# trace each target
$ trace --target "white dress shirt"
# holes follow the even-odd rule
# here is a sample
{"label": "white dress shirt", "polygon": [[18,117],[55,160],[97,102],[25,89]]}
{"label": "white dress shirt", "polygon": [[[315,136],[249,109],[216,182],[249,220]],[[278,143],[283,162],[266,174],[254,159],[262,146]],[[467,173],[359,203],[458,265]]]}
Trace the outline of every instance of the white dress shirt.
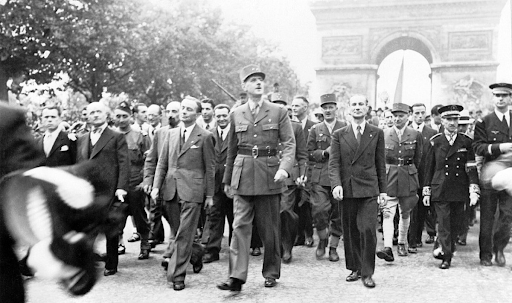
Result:
{"label": "white dress shirt", "polygon": [[[186,142],[189,138],[192,131],[196,124],[194,122],[194,124],[188,127],[186,127],[182,126],[180,131],[180,135],[182,138],[185,132],[185,134],[184,142]],[[186,133],[185,131],[186,129]]]}
{"label": "white dress shirt", "polygon": [[425,125],[425,123],[423,123],[419,125],[414,122],[413,121],[411,125],[413,128],[414,129],[421,133],[422,132]]}
{"label": "white dress shirt", "polygon": [[48,131],[45,133],[43,141],[45,155],[48,156],[60,132],[60,131],[55,130],[57,131],[52,132],[48,132]]}
{"label": "white dress shirt", "polygon": [[[102,126],[98,127],[93,127],[91,130],[90,136],[91,144],[94,146],[97,142],[108,125],[109,124],[105,123]],[[98,132],[94,132],[95,129],[98,129],[99,127],[100,131]]]}
{"label": "white dress shirt", "polygon": [[334,133],[333,132],[333,129],[335,125],[336,121],[336,118],[332,123],[328,123],[328,122],[324,120],[324,122],[328,129],[330,134]]}
{"label": "white dress shirt", "polygon": [[354,133],[354,135],[357,139],[357,135],[358,129],[357,131],[357,126],[360,126],[361,128],[360,133],[361,135],[361,137],[364,132],[366,123],[366,121],[364,121],[360,124],[357,124],[358,123],[354,122],[355,121],[351,122],[353,131]]}
{"label": "white dress shirt", "polygon": [[223,129],[218,126],[217,129],[219,137],[221,137],[223,141],[225,141],[227,137],[230,127],[230,124],[229,124]]}

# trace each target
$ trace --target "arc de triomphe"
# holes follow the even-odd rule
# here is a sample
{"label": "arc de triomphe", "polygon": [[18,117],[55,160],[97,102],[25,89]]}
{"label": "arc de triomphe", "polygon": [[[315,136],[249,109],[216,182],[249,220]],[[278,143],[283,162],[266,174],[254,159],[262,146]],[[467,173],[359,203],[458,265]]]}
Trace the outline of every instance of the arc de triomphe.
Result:
{"label": "arc de triomphe", "polygon": [[[323,93],[336,92],[341,103],[346,101],[351,94],[359,93],[367,95],[371,105],[376,103],[377,72],[379,65],[388,55],[397,50],[404,49],[413,50],[423,55],[431,66],[431,104],[427,105],[457,103],[463,104],[467,108],[484,107],[490,102],[490,95],[487,86],[496,81],[498,28],[501,12],[507,0],[443,0],[319,0],[309,4],[315,19],[321,47],[321,53],[316,70],[318,90]],[[414,99],[403,102],[412,103]]]}

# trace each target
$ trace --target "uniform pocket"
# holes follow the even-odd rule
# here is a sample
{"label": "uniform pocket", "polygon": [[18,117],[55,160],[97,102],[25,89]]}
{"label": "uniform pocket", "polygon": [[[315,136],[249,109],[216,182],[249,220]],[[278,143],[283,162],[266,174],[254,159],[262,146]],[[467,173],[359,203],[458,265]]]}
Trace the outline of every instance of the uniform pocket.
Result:
{"label": "uniform pocket", "polygon": [[232,177],[231,182],[231,187],[235,189],[238,189],[242,172],[243,166],[244,158],[240,157],[236,157],[234,162],[233,169]]}
{"label": "uniform pocket", "polygon": [[283,182],[274,182],[274,177],[279,168],[279,160],[275,157],[268,157],[267,160],[268,173],[267,175],[268,185],[269,189],[277,189],[282,187],[283,186]]}

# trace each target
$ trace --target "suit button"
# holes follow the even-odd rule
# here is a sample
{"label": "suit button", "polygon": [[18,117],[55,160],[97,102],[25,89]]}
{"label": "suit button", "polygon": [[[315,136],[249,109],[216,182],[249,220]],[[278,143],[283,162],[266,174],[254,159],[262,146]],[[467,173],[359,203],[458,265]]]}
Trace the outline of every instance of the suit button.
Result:
{"label": "suit button", "polygon": [[459,168],[459,166],[456,166],[456,168]]}
{"label": "suit button", "polygon": [[257,137],[257,134],[255,134],[254,137]]}
{"label": "suit button", "polygon": [[496,138],[494,138],[494,141],[496,141]]}
{"label": "suit button", "polygon": [[446,168],[448,168],[448,165],[445,165]]}
{"label": "suit button", "polygon": [[445,160],[448,160],[448,158],[445,158]]}
{"label": "suit button", "polygon": [[446,172],[445,175],[448,175],[450,173]]}
{"label": "suit button", "polygon": [[457,160],[460,160],[460,158],[457,158]]}
{"label": "suit button", "polygon": [[457,176],[460,174],[456,173],[456,177]]}
{"label": "suit button", "polygon": [[254,127],[258,126],[256,125],[258,124],[254,124]]}
{"label": "suit button", "polygon": [[401,153],[401,151],[398,152]]}

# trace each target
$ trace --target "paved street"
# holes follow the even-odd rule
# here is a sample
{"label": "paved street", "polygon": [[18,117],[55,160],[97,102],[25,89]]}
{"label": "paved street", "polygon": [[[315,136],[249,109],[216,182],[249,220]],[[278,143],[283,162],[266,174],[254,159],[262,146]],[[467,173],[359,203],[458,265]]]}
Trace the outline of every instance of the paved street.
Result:
{"label": "paved street", "polygon": [[[468,238],[468,246],[459,247],[450,270],[442,270],[438,268],[440,261],[433,259],[431,255],[432,244],[420,248],[418,254],[407,257],[397,257],[394,246],[395,262],[387,263],[378,259],[374,278],[377,286],[374,290],[365,288],[360,281],[349,283],[344,281],[349,272],[345,268],[342,246],[338,249],[341,258],[340,262],[333,263],[326,260],[317,261],[314,256],[315,248],[295,247],[293,253],[294,259],[291,264],[282,266],[282,276],[277,287],[270,289],[264,288],[261,273],[262,256],[251,258],[248,280],[239,294],[218,290],[215,285],[226,278],[228,268],[226,247],[222,250],[220,261],[205,265],[201,273],[194,274],[190,265],[187,273],[185,290],[177,292],[167,285],[164,272],[160,265],[164,245],[157,246],[149,260],[137,261],[138,244],[127,243],[127,253],[120,257],[119,273],[110,277],[103,277],[89,294],[80,298],[70,298],[53,282],[35,278],[26,282],[29,302],[81,302],[102,303],[181,302],[328,302],[512,302],[512,257],[510,245],[505,252],[509,265],[503,268],[497,267],[480,267],[478,257],[478,225],[474,225]],[[125,235],[131,235],[131,230],[127,227]],[[379,249],[382,244],[379,233]]]}

